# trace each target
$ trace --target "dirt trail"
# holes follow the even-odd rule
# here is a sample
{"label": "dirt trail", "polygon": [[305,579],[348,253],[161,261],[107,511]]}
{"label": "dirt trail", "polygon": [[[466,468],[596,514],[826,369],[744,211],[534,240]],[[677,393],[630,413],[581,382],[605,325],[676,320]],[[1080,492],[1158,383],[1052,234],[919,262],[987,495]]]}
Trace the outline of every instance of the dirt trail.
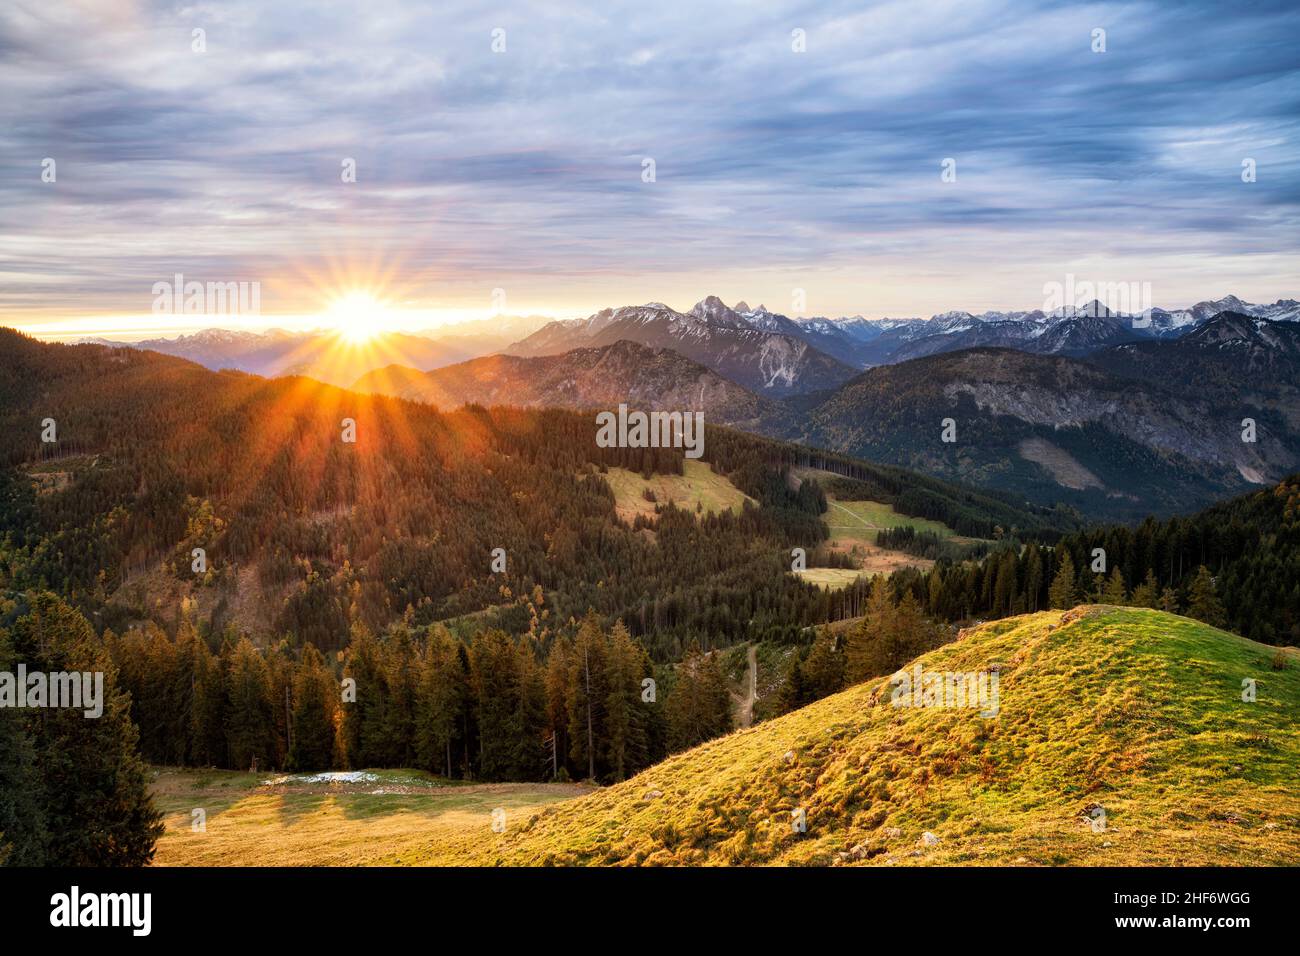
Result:
{"label": "dirt trail", "polygon": [[755,644],[751,642],[748,646],[747,653],[748,664],[747,677],[747,691],[740,710],[739,721],[741,728],[752,727],[754,707],[756,700],[757,664]]}
{"label": "dirt trail", "polygon": [[844,512],[857,521],[869,529],[874,530],[884,530],[866,520],[866,519],[841,505],[835,501],[828,499],[828,504]]}

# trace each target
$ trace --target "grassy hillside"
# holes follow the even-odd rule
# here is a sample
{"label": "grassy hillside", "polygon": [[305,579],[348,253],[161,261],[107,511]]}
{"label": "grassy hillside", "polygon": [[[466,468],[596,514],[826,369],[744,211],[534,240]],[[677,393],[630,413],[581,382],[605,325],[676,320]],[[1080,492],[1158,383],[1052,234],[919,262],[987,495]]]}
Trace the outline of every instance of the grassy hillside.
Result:
{"label": "grassy hillside", "polygon": [[[591,788],[580,784],[467,784],[448,781],[417,771],[370,770],[352,774],[290,775],[168,769],[159,770],[151,788],[167,829],[159,841],[154,863],[161,866],[314,865],[350,866],[406,862],[406,852],[424,847],[432,836],[447,847],[480,839],[482,831],[491,834],[491,813],[498,808],[505,812],[505,826],[549,804],[585,793]],[[206,812],[205,830],[194,830],[194,809]]]}
{"label": "grassy hillside", "polygon": [[[890,574],[906,566],[927,570],[936,562],[904,551],[879,546],[876,542],[878,533],[893,528],[911,528],[919,532],[935,534],[941,540],[963,545],[979,540],[958,535],[949,527],[940,521],[903,514],[884,501],[846,498],[827,492],[827,509],[820,517],[828,532],[826,548],[849,555],[854,565],[852,569],[815,567],[797,573],[803,580],[832,590],[847,587],[861,575]],[[832,472],[810,468],[799,468],[792,473],[798,481],[812,479],[830,487],[861,487],[856,483],[844,482]]]}
{"label": "grassy hillside", "polygon": [[[756,503],[733,485],[725,476],[717,474],[707,462],[687,459],[683,461],[683,474],[653,474],[647,479],[635,472],[622,468],[609,468],[603,477],[615,495],[615,508],[619,518],[631,522],[638,514],[653,517],[656,505],[664,505],[671,501],[677,508],[694,513],[698,510],[709,515],[725,511],[741,514],[745,500]],[[648,489],[654,496],[654,502],[644,496]]]}
{"label": "grassy hillside", "polygon": [[[1179,616],[1149,610],[1092,606],[1065,613],[1045,612],[982,625],[920,660],[926,670],[977,670],[1000,666],[1000,714],[987,720],[973,710],[892,708],[887,680],[866,684],[674,757],[631,780],[542,811],[525,823],[496,835],[484,816],[480,841],[430,842],[403,860],[431,864],[833,864],[858,860],[875,864],[1295,864],[1300,852],[1300,655],[1260,645]],[[1107,829],[1096,833],[1087,813],[1098,804],[1106,810]],[[790,814],[798,807],[807,815],[807,833],[793,833]],[[1242,678],[1257,680],[1257,701],[1242,702]]]}

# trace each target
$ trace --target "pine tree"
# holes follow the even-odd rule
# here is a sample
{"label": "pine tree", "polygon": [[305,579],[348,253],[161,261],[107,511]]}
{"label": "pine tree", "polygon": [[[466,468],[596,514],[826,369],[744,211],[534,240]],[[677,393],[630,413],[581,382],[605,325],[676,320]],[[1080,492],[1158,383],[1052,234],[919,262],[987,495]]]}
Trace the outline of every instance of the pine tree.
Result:
{"label": "pine tree", "polygon": [[640,683],[643,673],[641,656],[622,622],[618,620],[611,631],[607,643],[608,687],[604,711],[606,735],[605,762],[614,781],[621,781],[644,765],[647,759],[646,727],[640,705]]}
{"label": "pine tree", "polygon": [[[540,744],[540,726],[544,716],[537,690],[542,684],[535,662],[529,669],[518,646],[501,629],[491,629],[475,635],[470,650],[473,697],[479,735],[478,763],[481,776],[489,780],[536,779],[541,773]],[[525,648],[530,657],[532,648]]]}
{"label": "pine tree", "polygon": [[1015,552],[1008,550],[997,563],[993,599],[993,613],[1000,616],[1013,613],[1018,596],[1017,569],[1017,558]]}
{"label": "pine tree", "polygon": [[1216,627],[1223,627],[1225,622],[1225,613],[1216,591],[1215,582],[1207,567],[1201,564],[1197,569],[1189,590],[1187,615],[1193,618]]}
{"label": "pine tree", "polygon": [[1076,602],[1075,574],[1072,560],[1069,551],[1061,549],[1059,567],[1049,589],[1049,604],[1052,609],[1064,610],[1074,607]]}
{"label": "pine tree", "polygon": [[228,766],[228,751],[225,735],[225,704],[226,700],[224,658],[213,656],[205,643],[199,643],[194,661],[194,700],[191,717],[190,735],[192,743],[191,761],[197,766]]}
{"label": "pine tree", "polygon": [[673,751],[692,747],[729,731],[733,723],[731,699],[718,654],[703,654],[694,643],[687,651],[685,659],[677,666],[674,685],[666,703],[669,725],[669,741]]}
{"label": "pine tree", "polygon": [[415,760],[415,731],[417,686],[419,681],[419,668],[415,648],[410,632],[404,624],[399,624],[383,639],[381,655],[385,700],[383,719],[385,745],[382,754],[381,765],[391,767],[409,767]]}
{"label": "pine tree", "polygon": [[1148,569],[1147,574],[1143,582],[1134,589],[1131,598],[1131,604],[1136,607],[1157,608],[1159,601],[1159,587],[1153,569]]}
{"label": "pine tree", "polygon": [[341,695],[342,723],[342,747],[347,766],[354,769],[383,765],[389,742],[385,739],[387,698],[381,648],[365,624],[354,621],[343,670],[343,679],[354,681],[355,700],[348,700]]}
{"label": "pine tree", "polygon": [[817,700],[839,691],[844,688],[845,658],[836,640],[827,630],[823,629],[816,637],[812,647],[799,669],[801,676],[800,682],[803,686],[809,702]]}
{"label": "pine tree", "polygon": [[428,642],[421,668],[421,675],[417,698],[417,758],[421,767],[442,773],[449,777],[453,775],[452,748],[460,732],[468,689],[461,668],[457,642],[444,625],[437,624],[430,629]]}
{"label": "pine tree", "polygon": [[785,714],[797,709],[809,701],[809,696],[803,684],[803,671],[800,650],[796,647],[791,650],[785,669],[781,685],[778,691],[777,702],[777,714]]}
{"label": "pine tree", "polygon": [[894,634],[896,613],[895,606],[884,575],[878,575],[874,580],[863,619],[846,637],[846,680],[850,685],[888,672],[886,660],[889,655],[882,644]]}
{"label": "pine tree", "polygon": [[568,685],[571,668],[571,643],[566,637],[553,642],[547,662],[546,683],[548,724],[550,731],[555,737],[554,745],[558,772],[567,780],[570,749],[569,734],[570,716],[567,707]]}
{"label": "pine tree", "polygon": [[925,617],[919,604],[911,590],[907,590],[898,605],[893,626],[884,645],[886,653],[884,674],[894,672],[922,653],[932,648],[936,642],[931,624]]}
{"label": "pine tree", "polygon": [[[21,711],[0,707],[0,866],[40,866],[44,863],[46,836],[43,784],[36,762],[35,744]],[[0,629],[0,671],[14,673],[14,659],[6,634]]]}
{"label": "pine tree", "polygon": [[604,641],[598,617],[590,611],[580,625],[573,645],[566,701],[569,721],[570,756],[580,773],[589,779],[597,779],[596,761],[600,748],[597,730],[604,722],[603,703],[608,694],[604,679]]}
{"label": "pine tree", "polygon": [[102,674],[103,687],[101,716],[88,719],[80,709],[46,708],[29,725],[35,766],[42,780],[36,790],[43,804],[46,830],[45,866],[139,866],[151,862],[163,825],[149,793],[146,768],[138,753],[138,733],[130,718],[129,695],[118,687],[116,669],[105,647],[96,640],[88,622],[78,611],[49,593],[33,597],[29,612],[16,620],[11,634],[14,659],[24,661],[30,671]]}
{"label": "pine tree", "polygon": [[268,668],[260,653],[245,636],[231,652],[228,670],[226,712],[226,732],[231,764],[235,769],[248,769],[257,761],[258,766],[265,769],[270,765],[275,751],[271,689]]}
{"label": "pine tree", "polygon": [[326,770],[334,765],[336,748],[336,730],[335,717],[339,695],[339,688],[322,655],[309,643],[304,649],[294,677],[292,723],[292,742],[288,757],[288,768],[297,771]]}
{"label": "pine tree", "polygon": [[1159,604],[1160,609],[1169,613],[1179,613],[1180,609],[1180,605],[1177,593],[1172,587],[1165,587],[1160,595]]}
{"label": "pine tree", "polygon": [[1112,571],[1100,595],[1100,603],[1121,606],[1125,605],[1127,601],[1127,591],[1123,575],[1120,568],[1116,566]]}
{"label": "pine tree", "polygon": [[[1043,562],[1040,548],[1036,545],[1031,545],[1027,548],[1026,571],[1026,588],[1027,608],[1031,613],[1039,610],[1040,598],[1043,581]],[[937,613],[937,609],[931,608],[931,613]]]}
{"label": "pine tree", "polygon": [[515,641],[514,652],[515,722],[510,726],[515,748],[514,766],[509,778],[515,780],[537,780],[549,773],[549,766],[545,768],[541,748],[546,722],[546,707],[544,674],[537,660],[536,640],[526,632]]}

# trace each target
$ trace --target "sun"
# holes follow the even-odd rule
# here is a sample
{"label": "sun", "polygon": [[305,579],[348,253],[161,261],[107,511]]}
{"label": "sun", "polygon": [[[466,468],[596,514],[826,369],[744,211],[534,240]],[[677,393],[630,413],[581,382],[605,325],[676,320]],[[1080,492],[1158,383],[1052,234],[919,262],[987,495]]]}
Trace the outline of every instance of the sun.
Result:
{"label": "sun", "polygon": [[381,331],[380,324],[384,308],[371,294],[364,292],[350,292],[335,300],[329,307],[325,315],[342,338],[351,343],[356,344],[367,342]]}

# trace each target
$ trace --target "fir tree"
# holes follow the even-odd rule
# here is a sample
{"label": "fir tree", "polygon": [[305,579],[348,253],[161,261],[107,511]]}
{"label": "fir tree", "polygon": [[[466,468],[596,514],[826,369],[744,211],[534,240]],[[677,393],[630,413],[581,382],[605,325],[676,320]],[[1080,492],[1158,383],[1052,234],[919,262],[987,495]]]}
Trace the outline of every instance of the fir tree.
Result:
{"label": "fir tree", "polygon": [[1136,607],[1157,608],[1159,604],[1159,587],[1153,570],[1149,569],[1143,582],[1134,589],[1131,598],[1131,604]]}
{"label": "fir tree", "polygon": [[693,644],[688,650],[685,659],[677,666],[675,683],[666,704],[668,714],[670,746],[676,751],[692,747],[729,731],[733,722],[730,694],[718,654],[704,654]]}
{"label": "fir tree", "polygon": [[288,768],[296,771],[325,770],[335,765],[336,731],[335,717],[339,695],[339,687],[322,656],[313,645],[308,644],[304,649],[294,678],[292,724],[292,741],[288,758]]}
{"label": "fir tree", "polygon": [[421,766],[444,774],[450,778],[453,774],[453,746],[461,730],[462,716],[468,689],[461,669],[457,642],[443,625],[437,624],[430,629],[427,647],[421,667],[421,675],[417,698],[417,758]]}
{"label": "fir tree", "polygon": [[1100,595],[1100,603],[1122,606],[1127,603],[1127,591],[1123,575],[1120,568],[1116,566],[1112,570]]}
{"label": "fir tree", "polygon": [[138,753],[138,733],[130,718],[129,695],[118,687],[116,669],[107,651],[95,638],[87,621],[79,612],[52,595],[42,594],[32,600],[29,612],[16,620],[12,634],[13,659],[24,661],[30,671],[103,674],[102,714],[92,719],[72,708],[46,708],[30,723],[33,764],[42,780],[35,789],[43,803],[46,834],[44,863],[51,866],[136,866],[150,863],[163,826],[148,789],[146,768]]}
{"label": "fir tree", "polygon": [[1187,616],[1217,627],[1225,626],[1225,612],[1216,591],[1215,581],[1206,566],[1199,565],[1189,589]]}
{"label": "fir tree", "polygon": [[242,638],[231,653],[228,671],[225,718],[230,763],[236,769],[249,769],[256,760],[259,767],[265,769],[270,765],[275,749],[272,731],[273,721],[271,691],[268,668],[263,657],[247,638]]}
{"label": "fir tree", "polygon": [[1052,609],[1064,610],[1074,607],[1076,603],[1076,596],[1075,573],[1071,557],[1068,551],[1061,549],[1058,569],[1049,589],[1049,604]]}

